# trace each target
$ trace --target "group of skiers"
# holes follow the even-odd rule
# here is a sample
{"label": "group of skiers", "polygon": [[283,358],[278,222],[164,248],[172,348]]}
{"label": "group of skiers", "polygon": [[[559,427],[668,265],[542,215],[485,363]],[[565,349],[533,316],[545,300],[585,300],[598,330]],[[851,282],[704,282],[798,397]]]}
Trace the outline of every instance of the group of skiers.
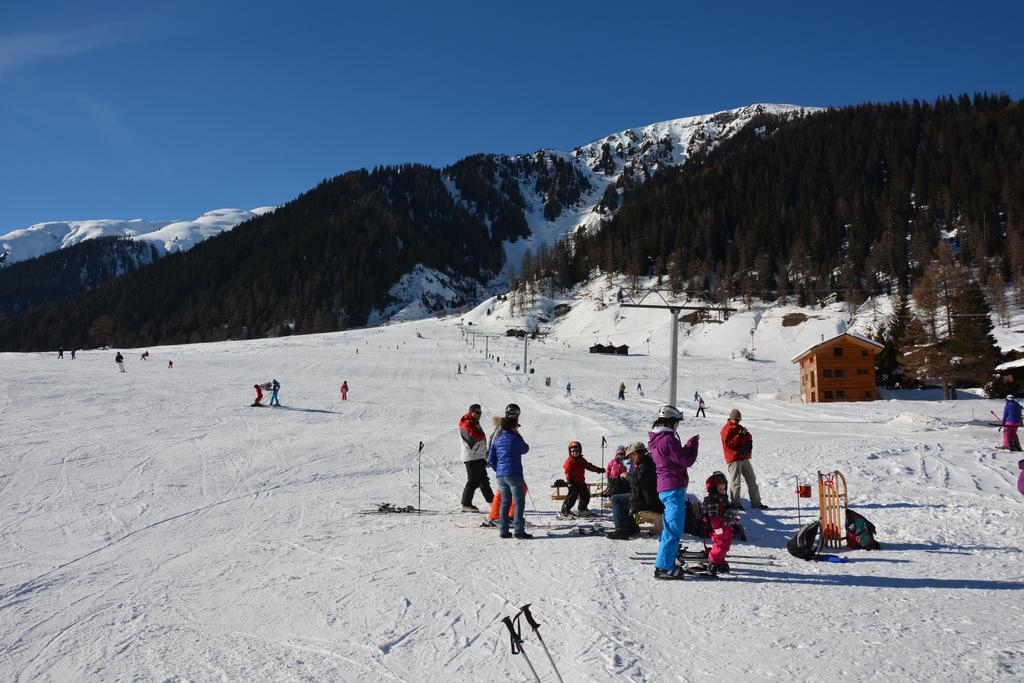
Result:
{"label": "group of skiers", "polygon": [[[124,365],[124,357],[122,353],[118,351],[115,355],[115,362],[119,369],[119,372],[124,373],[126,372]],[[140,356],[140,360],[147,361],[149,356],[149,351],[144,351]],[[173,361],[168,360],[168,369],[173,368]],[[75,351],[71,351],[72,359],[75,359]],[[62,355],[57,356],[62,358]]]}
{"label": "group of skiers", "polygon": [[263,407],[262,403],[264,390],[272,391],[269,405],[272,407],[280,407],[279,396],[281,385],[276,378],[269,383],[259,384],[255,384],[254,387],[256,394],[252,407]]}
{"label": "group of skiers", "polygon": [[[274,407],[280,407],[279,396],[281,385],[275,377],[271,382],[262,384],[255,384],[254,387],[256,393],[254,401],[250,407],[262,407],[263,391],[271,391],[271,397],[268,405]],[[346,379],[340,386],[341,399],[346,402],[349,391],[349,387]]]}
{"label": "group of skiers", "polygon": [[[684,579],[685,571],[677,562],[679,543],[687,526],[689,469],[696,462],[700,435],[693,435],[683,444],[677,432],[683,416],[675,406],[662,405],[648,435],[648,443],[636,442],[620,446],[604,471],[584,458],[582,444],[570,440],[563,468],[567,493],[558,516],[562,518],[589,517],[590,490],[585,478],[587,470],[605,475],[608,484],[605,493],[610,497],[615,529],[607,534],[612,539],[633,538],[640,530],[633,516],[644,511],[662,514],[662,529],[654,575],[658,579]],[[489,441],[480,424],[481,406],[473,403],[458,422],[462,459],[468,475],[462,496],[462,511],[478,511],[472,500],[478,488],[489,504],[501,498],[497,516],[500,538],[530,539],[523,514],[526,487],[521,459],[530,449],[519,432],[520,407],[509,403]],[[705,482],[707,496],[696,511],[713,542],[708,564],[712,572],[729,572],[726,556],[735,533],[745,535],[734,510],[740,510],[741,479],[746,482],[752,507],[768,510],[761,500],[751,463],[752,437],[743,425],[741,412],[733,408],[720,434],[729,475],[716,471]],[[492,492],[486,469],[488,465],[495,471],[499,492],[497,496]]]}

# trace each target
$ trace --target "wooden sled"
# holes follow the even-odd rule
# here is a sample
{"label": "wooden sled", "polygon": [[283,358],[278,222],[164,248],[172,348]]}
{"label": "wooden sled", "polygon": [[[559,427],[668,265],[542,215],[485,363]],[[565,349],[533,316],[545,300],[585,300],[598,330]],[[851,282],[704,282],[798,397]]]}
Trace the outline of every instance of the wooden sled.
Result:
{"label": "wooden sled", "polygon": [[[551,498],[553,500],[563,500],[567,497],[568,487],[566,486],[553,486]],[[587,484],[589,490],[592,498],[600,494],[600,492],[604,490],[604,484],[597,482]]]}

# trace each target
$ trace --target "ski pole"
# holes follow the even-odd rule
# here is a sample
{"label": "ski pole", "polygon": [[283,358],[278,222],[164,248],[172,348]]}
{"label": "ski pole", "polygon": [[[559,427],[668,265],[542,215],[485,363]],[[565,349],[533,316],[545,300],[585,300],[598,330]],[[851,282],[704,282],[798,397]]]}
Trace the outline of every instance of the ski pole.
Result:
{"label": "ski pole", "polygon": [[520,611],[525,617],[542,646],[546,654],[559,682],[564,683],[555,663],[539,632],[539,623],[533,619],[530,609],[529,603],[521,607]]}
{"label": "ski pole", "polygon": [[[510,617],[506,616],[502,620],[508,629],[510,634],[511,642],[511,651],[513,655],[518,654],[522,654],[533,676],[537,683],[542,683],[540,678],[522,647],[522,641],[519,630],[514,626],[513,621]],[[517,621],[519,616],[517,613],[516,619]]]}
{"label": "ski pole", "polygon": [[[601,467],[603,473],[605,470],[605,450],[607,443],[605,436],[602,436],[601,442],[602,462]],[[603,487],[601,493],[602,493],[601,497],[602,499],[606,496],[603,495],[605,491]],[[604,476],[602,473],[602,478]]]}
{"label": "ski pole", "polygon": [[417,514],[420,515],[422,510],[421,497],[422,492],[421,477],[421,455],[424,445],[421,440],[418,447],[417,462],[418,492]]}

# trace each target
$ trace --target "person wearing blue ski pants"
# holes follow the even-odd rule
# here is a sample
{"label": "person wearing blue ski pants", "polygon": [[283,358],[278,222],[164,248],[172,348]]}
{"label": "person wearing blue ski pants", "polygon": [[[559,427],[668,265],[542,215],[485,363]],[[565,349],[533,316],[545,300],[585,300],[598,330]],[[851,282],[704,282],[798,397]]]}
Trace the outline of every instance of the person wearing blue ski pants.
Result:
{"label": "person wearing blue ski pants", "polygon": [[663,526],[655,567],[664,571],[673,570],[679,549],[679,543],[684,533],[686,510],[686,488],[678,488],[658,493],[659,497],[664,505]]}
{"label": "person wearing blue ski pants", "polygon": [[514,500],[515,506],[513,526],[515,533],[521,534],[525,532],[525,521],[524,517],[525,501],[525,481],[523,477],[509,476],[497,476],[496,480],[501,494],[501,503],[499,515],[499,533],[508,533],[509,522],[508,514]]}

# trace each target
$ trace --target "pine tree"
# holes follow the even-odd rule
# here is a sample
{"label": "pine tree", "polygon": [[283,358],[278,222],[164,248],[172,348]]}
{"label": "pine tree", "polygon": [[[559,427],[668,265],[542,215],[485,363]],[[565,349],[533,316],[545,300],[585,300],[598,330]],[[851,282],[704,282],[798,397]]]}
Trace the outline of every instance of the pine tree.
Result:
{"label": "pine tree", "polygon": [[903,374],[900,363],[908,327],[912,316],[907,295],[902,295],[898,305],[889,320],[887,328],[878,337],[877,341],[883,343],[883,350],[876,356],[876,381],[878,385],[888,388],[902,386],[903,380]]}
{"label": "pine tree", "polygon": [[949,339],[949,347],[957,381],[973,386],[985,386],[992,380],[995,367],[1000,361],[1001,354],[992,333],[991,311],[979,283],[973,279],[968,279],[954,301],[953,326]]}

